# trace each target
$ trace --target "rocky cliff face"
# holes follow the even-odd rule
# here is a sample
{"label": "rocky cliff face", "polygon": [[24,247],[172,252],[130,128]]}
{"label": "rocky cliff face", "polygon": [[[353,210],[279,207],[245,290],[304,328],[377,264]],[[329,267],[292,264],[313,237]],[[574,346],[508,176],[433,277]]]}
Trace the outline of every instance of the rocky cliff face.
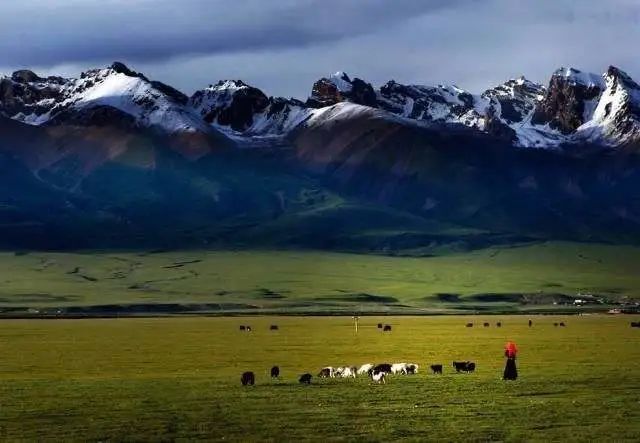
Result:
{"label": "rocky cliff face", "polygon": [[587,74],[572,68],[561,68],[552,75],[546,95],[537,107],[532,119],[532,123],[538,125],[548,125],[564,134],[570,134],[575,131],[590,118],[598,98],[602,92],[604,84],[601,78],[592,74]]}
{"label": "rocky cliff face", "polygon": [[256,88],[250,86],[239,80],[218,81],[218,83],[204,90],[196,92],[190,99],[190,105],[199,112],[207,123],[215,123],[219,125],[231,127],[234,131],[244,131],[253,125],[254,115],[263,111],[269,105],[269,99],[263,92]]}
{"label": "rocky cliff face", "polygon": [[611,65],[603,76],[605,86],[594,109],[590,119],[578,130],[579,137],[597,143],[607,144],[611,146],[636,147],[640,146],[640,87],[628,74]]}
{"label": "rocky cliff face", "polygon": [[31,71],[24,70],[14,72],[12,76],[8,78],[0,78],[0,112],[6,116],[18,119],[25,119],[30,115],[32,121],[38,121],[38,119],[49,111],[54,104],[62,100],[63,96],[63,92],[69,81],[59,77],[55,77],[41,78]]}
{"label": "rocky cliff face", "polygon": [[320,108],[337,104],[344,101],[348,101],[365,106],[376,107],[378,105],[374,88],[368,83],[358,78],[351,80],[349,76],[343,72],[337,72],[329,77],[321,79],[314,83],[307,105],[313,108]]}

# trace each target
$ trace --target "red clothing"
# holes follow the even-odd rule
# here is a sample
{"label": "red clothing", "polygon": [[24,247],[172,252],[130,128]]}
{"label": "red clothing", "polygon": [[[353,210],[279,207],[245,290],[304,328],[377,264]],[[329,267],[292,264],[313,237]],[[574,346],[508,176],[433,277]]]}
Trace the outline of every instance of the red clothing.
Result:
{"label": "red clothing", "polygon": [[517,348],[514,342],[507,342],[505,346],[505,356],[508,358],[515,358],[517,354]]}

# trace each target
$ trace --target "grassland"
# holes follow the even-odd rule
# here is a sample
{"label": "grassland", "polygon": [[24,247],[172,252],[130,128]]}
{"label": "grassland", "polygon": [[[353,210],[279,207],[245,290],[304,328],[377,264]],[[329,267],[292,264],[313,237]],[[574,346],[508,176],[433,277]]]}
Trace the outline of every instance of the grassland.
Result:
{"label": "grassland", "polygon": [[[173,304],[191,305],[188,309],[222,312],[230,311],[251,312],[267,311],[306,312],[413,312],[417,313],[490,311],[499,312],[554,308],[551,304],[554,294],[574,295],[581,291],[601,295],[612,300],[637,299],[640,293],[640,275],[636,272],[640,259],[640,248],[594,244],[562,243],[540,243],[511,247],[497,247],[468,252],[453,252],[431,257],[399,257],[304,251],[214,251],[55,253],[31,252],[26,254],[0,253],[0,309],[6,313],[21,309],[47,309],[136,304],[146,305]],[[528,294],[525,301],[519,294]]]}
{"label": "grassland", "polygon": [[[524,441],[637,441],[640,437],[640,351],[638,329],[628,327],[638,317],[589,316],[533,316],[533,329],[522,316],[484,317],[361,317],[359,333],[355,334],[351,317],[284,317],[101,319],[87,320],[4,320],[0,324],[0,440],[26,440],[145,440],[201,439],[294,441],[299,440],[359,440],[470,441],[487,440]],[[315,374],[321,366],[405,360],[420,364],[445,363],[445,375],[436,377],[423,370],[417,376],[393,377],[387,385],[373,385],[369,380],[315,380],[311,386],[299,386],[297,376],[308,371]],[[518,342],[520,378],[514,383],[500,380],[503,362],[502,347],[507,338]],[[454,374],[449,365],[453,359],[472,359],[479,365],[475,374]],[[239,375],[247,369],[257,373],[257,386],[240,387]],[[282,368],[282,380],[270,381],[267,370],[276,363]],[[382,334],[375,326],[379,320],[394,325],[391,334]],[[240,333],[239,324],[251,324],[253,333]],[[567,322],[567,328],[552,327],[557,320]],[[270,323],[278,323],[280,331],[268,331]],[[476,326],[487,319],[493,325],[488,328]],[[474,328],[463,327],[470,319],[477,324]],[[501,319],[503,328],[493,327]]]}

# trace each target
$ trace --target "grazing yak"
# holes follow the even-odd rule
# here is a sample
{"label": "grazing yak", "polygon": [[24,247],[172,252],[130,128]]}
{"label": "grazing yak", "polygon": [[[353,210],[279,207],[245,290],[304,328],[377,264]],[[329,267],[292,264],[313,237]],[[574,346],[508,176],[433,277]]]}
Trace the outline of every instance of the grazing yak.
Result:
{"label": "grazing yak", "polygon": [[462,362],[458,362],[454,361],[453,364],[454,369],[458,372],[474,372],[476,366],[474,362],[466,361]]}
{"label": "grazing yak", "polygon": [[391,365],[391,373],[394,374],[406,374],[406,371],[407,363],[396,363]]}
{"label": "grazing yak", "polygon": [[467,323],[466,326],[468,328],[473,327],[473,323],[469,322],[471,323]]}
{"label": "grazing yak", "polygon": [[631,322],[630,326],[633,328],[640,328],[640,322]]}
{"label": "grazing yak", "polygon": [[531,327],[532,327],[533,323],[532,320],[529,320],[528,322],[528,326]]}
{"label": "grazing yak", "polygon": [[299,383],[304,384],[311,384],[312,375],[308,373],[304,373],[306,374],[301,375],[299,379]]}
{"label": "grazing yak", "polygon": [[241,382],[243,386],[252,385],[254,385],[255,381],[255,376],[253,372],[249,371],[242,373],[241,380]]}
{"label": "grazing yak", "polygon": [[277,330],[279,329],[278,325],[270,325],[270,330]]}
{"label": "grazing yak", "polygon": [[566,326],[564,322],[560,322],[559,325],[561,327],[565,327]]}
{"label": "grazing yak", "polygon": [[323,378],[333,378],[334,376],[334,368],[332,367],[325,367],[323,368],[322,368],[318,375],[318,377]]}
{"label": "grazing yak", "polygon": [[383,328],[383,324],[382,323],[378,323],[377,326],[378,329],[382,329]]}
{"label": "grazing yak", "polygon": [[270,373],[272,378],[278,378],[280,374],[280,370],[278,366],[273,366],[271,369]]}
{"label": "grazing yak", "polygon": [[502,326],[501,322],[497,322],[496,325],[496,327],[501,327]]}
{"label": "grazing yak", "polygon": [[375,373],[376,372],[380,372],[391,373],[392,371],[391,369],[392,365],[387,363],[382,363],[384,364],[379,364],[375,366],[369,370],[369,374]]}
{"label": "grazing yak", "polygon": [[349,377],[356,378],[357,367],[351,367],[345,366],[347,367],[338,367],[334,372],[334,377],[339,378],[347,378]]}
{"label": "grazing yak", "polygon": [[557,324],[559,323],[555,322],[553,323],[554,327],[557,327],[559,325]]}
{"label": "grazing yak", "polygon": [[419,366],[416,364],[411,363],[406,365],[406,374],[409,375],[417,374],[418,372]]}
{"label": "grazing yak", "polygon": [[482,325],[485,327],[489,327],[490,325],[490,323],[486,322]]}
{"label": "grazing yak", "polygon": [[240,325],[239,328],[240,331],[245,331],[246,328],[244,327],[246,326]]}
{"label": "grazing yak", "polygon": [[360,367],[357,371],[358,376],[359,375],[363,375],[366,374],[372,369],[374,365],[372,364],[365,364],[361,366]]}
{"label": "grazing yak", "polygon": [[441,364],[434,364],[430,366],[430,367],[434,375],[435,374],[443,374],[443,365]]}
{"label": "grazing yak", "polygon": [[383,329],[383,333],[384,332],[390,331],[389,332],[392,330],[392,326],[390,325],[384,325]]}
{"label": "grazing yak", "polygon": [[371,374],[371,379],[375,382],[379,384],[381,383],[386,384],[386,372],[382,371],[373,371]]}

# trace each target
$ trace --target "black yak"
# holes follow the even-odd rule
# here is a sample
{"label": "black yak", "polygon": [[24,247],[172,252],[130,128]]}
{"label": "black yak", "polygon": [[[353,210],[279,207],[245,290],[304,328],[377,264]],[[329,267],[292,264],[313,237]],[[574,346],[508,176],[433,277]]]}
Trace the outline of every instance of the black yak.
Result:
{"label": "black yak", "polygon": [[271,325],[270,328],[270,330],[277,330],[279,329],[278,325]]}
{"label": "black yak", "polygon": [[278,366],[273,366],[271,369],[270,373],[272,378],[278,378],[280,374],[280,370]]}
{"label": "black yak", "polygon": [[462,362],[458,362],[454,361],[453,364],[454,369],[458,372],[474,372],[476,366],[474,362],[466,361]]}
{"label": "black yak", "polygon": [[453,361],[453,366],[456,371],[457,372],[466,371],[467,363],[468,362],[461,362]]}
{"label": "black yak", "polygon": [[432,370],[433,374],[442,374],[443,372],[443,365],[441,364],[435,364],[430,366],[431,370]]}
{"label": "black yak", "polygon": [[380,372],[391,373],[391,364],[383,363],[385,364],[378,364],[368,371],[371,375],[373,373]]}
{"label": "black yak", "polygon": [[384,325],[383,331],[391,331],[392,329],[391,325]]}
{"label": "black yak", "polygon": [[304,384],[311,384],[312,375],[308,373],[304,373],[306,374],[301,375],[299,379],[299,383]]}
{"label": "black yak", "polygon": [[255,381],[255,376],[253,372],[249,371],[242,373],[241,380],[241,382],[243,386],[252,385],[254,385]]}

